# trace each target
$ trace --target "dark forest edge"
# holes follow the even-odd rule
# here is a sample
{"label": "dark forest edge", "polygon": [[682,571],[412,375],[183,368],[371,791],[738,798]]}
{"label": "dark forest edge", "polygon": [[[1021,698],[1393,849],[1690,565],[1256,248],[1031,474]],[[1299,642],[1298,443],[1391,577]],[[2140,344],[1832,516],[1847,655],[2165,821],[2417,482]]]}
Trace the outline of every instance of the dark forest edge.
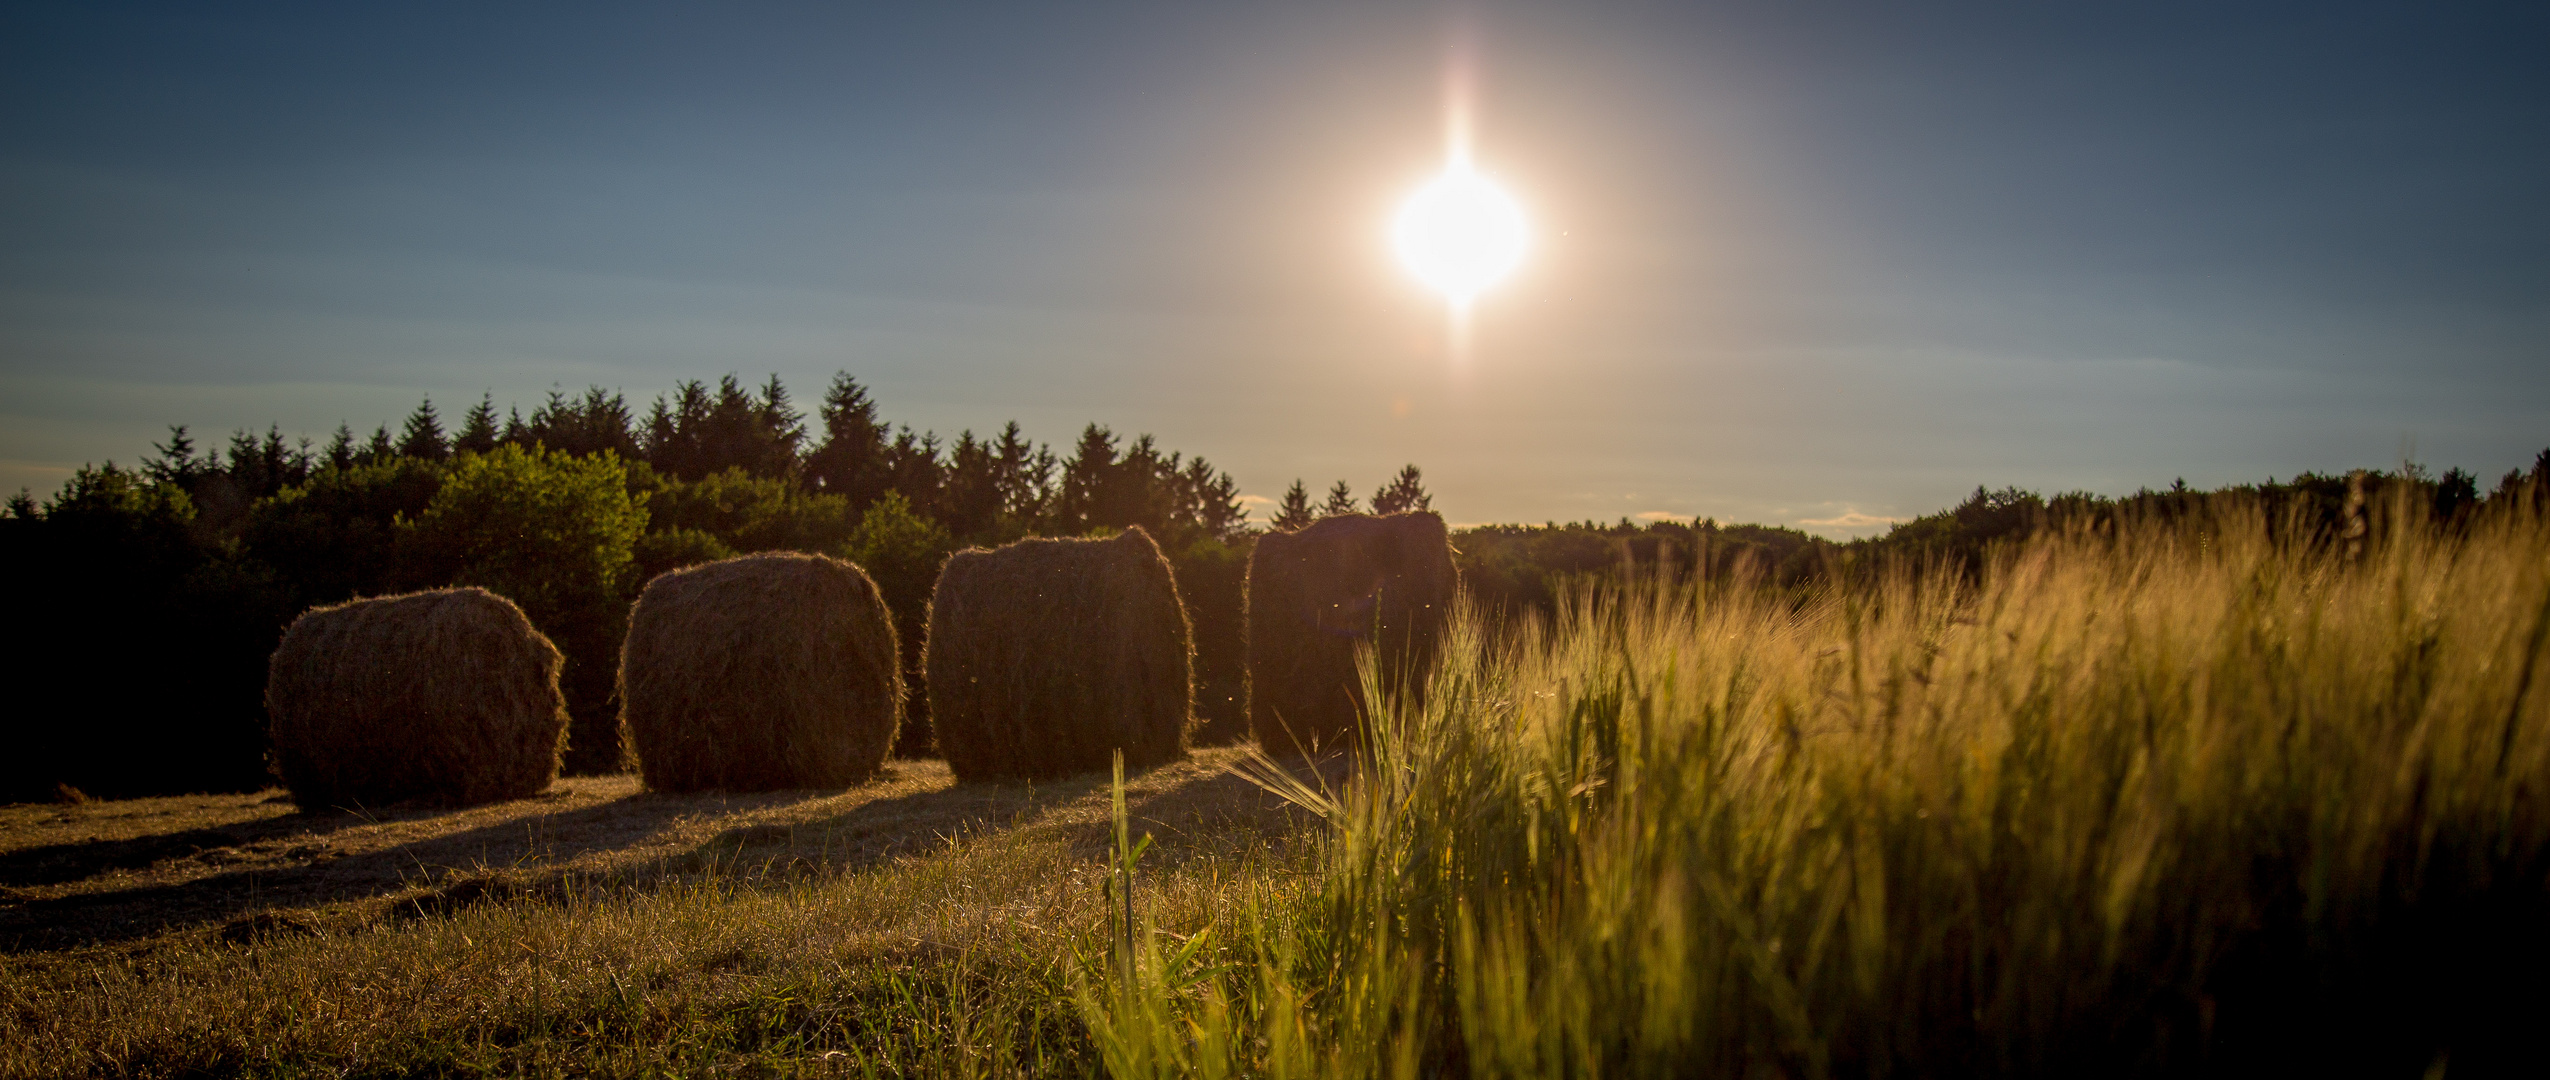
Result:
{"label": "dark forest edge", "polygon": [[[868,569],[894,611],[914,678],[929,593],[946,555],[968,546],[1143,526],[1170,556],[1195,629],[1199,742],[1232,742],[1244,731],[1242,590],[1254,525],[1231,477],[1206,461],[1090,423],[1065,454],[1029,440],[1014,421],[987,438],[964,430],[954,441],[885,422],[864,388],[843,373],[808,417],[775,376],[755,391],[735,378],[684,382],[639,415],[618,392],[553,393],[527,417],[484,398],[451,430],[428,400],[394,432],[382,425],[365,440],[343,425],[326,445],[238,431],[226,451],[198,448],[183,426],[135,467],[85,466],[45,501],[23,490],[0,510],[0,552],[30,573],[19,597],[30,639],[16,656],[21,695],[7,722],[16,762],[0,769],[0,801],[254,789],[265,785],[262,693],[267,657],[289,620],[312,605],[456,583],[482,585],[516,600],[567,656],[571,772],[611,772],[623,767],[612,684],[629,602],[655,573],[734,554],[791,549],[845,557]],[[1489,612],[1547,612],[1570,579],[1637,566],[1719,578],[1748,565],[1786,588],[1900,559],[1977,569],[1990,549],[2047,528],[2198,513],[2219,498],[2266,499],[2291,526],[2338,538],[2402,487],[2444,527],[2550,479],[2550,449],[2485,492],[2463,469],[2435,476],[2417,467],[2197,491],[2181,485],[2122,497],[1978,490],[1959,506],[1896,525],[1881,537],[1837,543],[1785,527],[1694,522],[1482,526],[1455,534],[1465,585]],[[1342,479],[1316,504],[1297,480],[1266,527],[1292,529],[1329,514],[1430,508],[1419,469],[1409,464],[1360,504]],[[899,750],[928,753],[928,718],[916,709]]]}

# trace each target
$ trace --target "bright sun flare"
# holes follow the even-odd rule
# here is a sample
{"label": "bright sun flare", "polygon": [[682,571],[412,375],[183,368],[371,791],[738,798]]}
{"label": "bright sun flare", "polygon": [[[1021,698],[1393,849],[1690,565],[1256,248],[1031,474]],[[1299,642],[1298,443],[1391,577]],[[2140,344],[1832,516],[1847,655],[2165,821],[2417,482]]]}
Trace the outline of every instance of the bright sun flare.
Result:
{"label": "bright sun flare", "polygon": [[1478,294],[1516,269],[1527,247],[1528,231],[1522,211],[1515,201],[1463,161],[1455,159],[1444,173],[1413,194],[1401,208],[1392,233],[1397,252],[1409,270],[1457,306],[1465,306]]}

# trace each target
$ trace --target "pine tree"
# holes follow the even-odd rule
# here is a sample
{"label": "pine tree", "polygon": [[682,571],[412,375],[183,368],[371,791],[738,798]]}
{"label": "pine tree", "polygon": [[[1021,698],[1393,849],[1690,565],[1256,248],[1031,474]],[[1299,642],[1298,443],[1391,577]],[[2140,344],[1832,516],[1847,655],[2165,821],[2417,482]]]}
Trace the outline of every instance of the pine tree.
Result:
{"label": "pine tree", "polygon": [[729,468],[740,468],[755,476],[772,475],[763,469],[766,431],[762,424],[759,404],[733,373],[722,376],[699,441],[702,458],[698,468],[702,474],[721,472]]}
{"label": "pine tree", "polygon": [[789,476],[800,470],[799,447],[804,437],[802,415],[793,408],[784,387],[774,374],[758,397],[744,387],[734,373],[723,376],[713,391],[697,380],[680,383],[671,399],[658,397],[647,420],[643,440],[644,455],[656,469],[691,481],[730,469],[740,469],[753,476],[772,478]]}
{"label": "pine tree", "polygon": [[938,517],[957,539],[971,541],[994,539],[999,527],[1005,503],[999,472],[1000,465],[993,442],[976,439],[968,429],[962,433],[950,453],[942,490]]}
{"label": "pine tree", "polygon": [[31,521],[41,517],[41,510],[28,488],[22,487],[20,491],[7,500],[4,511],[0,515],[22,521]]}
{"label": "pine tree", "polygon": [[[264,493],[266,485],[267,463],[262,453],[258,436],[244,429],[234,431],[230,441],[227,466],[222,472],[238,489],[247,492],[246,497],[252,499]],[[278,430],[274,438],[280,451],[280,439]]]}
{"label": "pine tree", "polygon": [[658,468],[690,480],[734,468],[758,477],[787,477],[799,469],[798,447],[803,439],[802,417],[790,403],[784,387],[774,375],[757,398],[731,373],[722,377],[713,395],[697,382],[683,384],[673,409],[664,410],[660,398],[657,415],[650,417],[650,439],[662,434],[663,460],[655,462]]}
{"label": "pine tree", "polygon": [[1316,519],[1307,490],[1302,480],[1297,478],[1286,492],[1279,506],[1277,516],[1270,522],[1273,528],[1280,531],[1294,531],[1307,526]]}
{"label": "pine tree", "polygon": [[1141,525],[1157,538],[1167,539],[1169,522],[1174,510],[1175,484],[1180,464],[1177,454],[1162,456],[1152,435],[1143,433],[1134,440],[1103,490],[1097,524],[1112,527]]}
{"label": "pine tree", "polygon": [[1101,503],[1106,497],[1118,463],[1117,437],[1107,428],[1092,422],[1086,426],[1070,457],[1062,463],[1057,502],[1050,527],[1057,532],[1066,535],[1076,534],[1104,524]]}
{"label": "pine tree", "polygon": [[713,403],[705,385],[696,379],[678,383],[670,400],[661,395],[654,402],[645,426],[643,441],[645,459],[658,471],[686,479],[697,479],[707,474],[704,438]]}
{"label": "pine tree", "polygon": [[1372,497],[1372,513],[1387,514],[1402,512],[1431,510],[1430,496],[1423,488],[1419,467],[1412,463],[1405,466],[1398,474]]}
{"label": "pine tree", "polygon": [[894,440],[886,449],[882,463],[887,490],[902,493],[915,509],[928,518],[939,515],[946,470],[940,456],[940,439],[932,432],[915,433],[909,426],[899,426]]}
{"label": "pine tree", "polygon": [[373,464],[386,461],[396,456],[397,450],[385,426],[379,426],[363,452],[362,459],[364,464]]}
{"label": "pine tree", "polygon": [[1191,460],[1180,477],[1181,505],[1178,512],[1181,517],[1189,518],[1208,535],[1227,541],[1236,539],[1244,532],[1249,510],[1240,500],[1237,482],[1228,472],[1216,471],[1202,456]]}
{"label": "pine tree", "polygon": [[1154,436],[1143,434],[1119,452],[1118,439],[1108,428],[1092,423],[1085,428],[1071,458],[1064,462],[1053,529],[1066,534],[1139,525],[1169,543],[1170,524],[1179,514],[1181,455],[1162,455]]}
{"label": "pine tree", "polygon": [[762,389],[756,416],[763,439],[761,450],[764,456],[762,475],[778,476],[795,474],[801,466],[801,452],[805,437],[804,414],[794,409],[787,390],[774,372]]}
{"label": "pine tree", "polygon": [[287,445],[276,424],[261,437],[244,429],[233,435],[226,475],[238,497],[252,500],[272,495],[284,488],[304,482],[310,475],[313,459],[307,439],[303,439],[297,447]]}
{"label": "pine tree", "polygon": [[463,427],[451,444],[456,453],[485,453],[491,451],[498,445],[500,434],[496,425],[497,418],[492,401],[492,392],[482,395],[482,401],[465,415]]}
{"label": "pine tree", "polygon": [[885,491],[884,460],[887,444],[885,429],[867,392],[846,372],[837,372],[817,413],[824,427],[824,440],[805,461],[804,475],[820,492],[848,496],[854,509],[863,509]]}
{"label": "pine tree", "polygon": [[588,456],[608,451],[628,460],[641,457],[641,442],[632,428],[634,419],[622,395],[591,385],[581,399],[570,399],[554,385],[543,405],[525,422],[516,413],[503,436],[504,442],[540,446],[574,456]]}
{"label": "pine tree", "polygon": [[1056,461],[1049,449],[1031,444],[1024,437],[1020,425],[1014,420],[1008,422],[993,447],[996,475],[1001,493],[1003,513],[1019,523],[1032,524],[1042,517],[1050,500],[1050,487]]}
{"label": "pine tree", "polygon": [[173,425],[168,443],[152,445],[157,455],[144,457],[141,471],[155,482],[171,484],[189,491],[197,479],[218,469],[218,452],[209,452],[201,459],[195,455],[194,443],[185,425]]}
{"label": "pine tree", "polygon": [[1325,501],[1320,508],[1318,514],[1322,518],[1354,513],[1359,509],[1346,482],[1340,479],[1329,490]]}
{"label": "pine tree", "polygon": [[397,448],[398,454],[423,460],[440,461],[450,457],[450,445],[438,415],[428,396],[407,420]]}
{"label": "pine tree", "polygon": [[328,467],[339,471],[351,469],[356,462],[357,454],[354,437],[349,425],[341,421],[323,455]]}

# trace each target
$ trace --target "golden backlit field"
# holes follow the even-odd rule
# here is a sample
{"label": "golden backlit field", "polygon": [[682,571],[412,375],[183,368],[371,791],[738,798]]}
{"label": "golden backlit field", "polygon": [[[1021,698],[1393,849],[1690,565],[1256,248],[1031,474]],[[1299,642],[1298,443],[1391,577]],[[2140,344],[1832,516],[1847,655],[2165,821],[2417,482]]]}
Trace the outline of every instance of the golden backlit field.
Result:
{"label": "golden backlit field", "polygon": [[2550,525],[2528,499],[2446,527],[2395,505],[2358,546],[2232,502],[2184,519],[2076,524],[1994,552],[1981,572],[1838,566],[1819,584],[1779,587],[1748,576],[1583,584],[1551,622],[1496,628],[1466,616],[1424,701],[1401,701],[1355,776],[1281,773],[1228,749],[1128,779],[1119,816],[1105,777],[1035,788],[960,786],[926,763],[848,793],[676,798],[637,793],[626,781],[570,781],[541,799],[458,813],[301,817],[258,797],[149,800],[7,811],[0,1070],[10,1075],[994,1075],[1239,1076],[2504,1074],[2532,1063],[2550,918]]}

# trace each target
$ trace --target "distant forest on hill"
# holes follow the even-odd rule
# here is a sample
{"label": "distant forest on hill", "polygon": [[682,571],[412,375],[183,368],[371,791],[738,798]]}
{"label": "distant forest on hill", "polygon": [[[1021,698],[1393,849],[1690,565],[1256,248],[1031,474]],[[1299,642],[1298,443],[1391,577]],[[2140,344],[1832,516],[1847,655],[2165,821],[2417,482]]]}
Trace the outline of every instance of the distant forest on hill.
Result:
{"label": "distant forest on hill", "polygon": [[[915,705],[901,752],[927,754],[930,734],[916,670],[929,593],[949,552],[1026,537],[1145,528],[1171,558],[1195,630],[1199,739],[1227,742],[1245,730],[1242,599],[1247,553],[1262,528],[1295,529],[1326,514],[1430,509],[1419,468],[1408,464],[1360,504],[1342,479],[1317,502],[1297,480],[1265,524],[1252,522],[1231,477],[1204,460],[1089,424],[1065,453],[1029,440],[1014,421],[988,437],[961,431],[954,441],[886,422],[864,387],[843,373],[807,415],[775,376],[756,389],[735,378],[684,382],[639,413],[617,392],[553,393],[527,416],[484,398],[451,423],[428,400],[395,429],[338,430],[326,444],[242,431],[223,448],[199,447],[183,426],[134,466],[87,465],[45,500],[23,491],[0,508],[0,553],[28,571],[18,597],[30,631],[15,658],[22,696],[5,721],[13,759],[0,767],[0,799],[49,799],[64,787],[103,796],[262,787],[265,662],[288,622],[311,605],[458,583],[484,586],[515,600],[567,656],[571,772],[619,769],[614,674],[629,603],[654,574],[734,554],[785,548],[847,557],[873,575],[898,621]],[[1456,533],[1457,560],[1473,597],[1496,618],[1552,608],[1571,580],[1637,567],[1716,577],[1748,572],[1787,587],[1904,560],[1975,567],[1994,546],[2061,523],[2201,512],[2217,498],[2263,499],[2332,537],[2403,495],[2446,526],[2489,499],[2518,496],[2550,482],[2550,450],[2527,471],[2512,471],[2487,493],[2463,470],[2320,475],[2204,493],[2181,486],[2121,498],[1989,490],[1874,539],[1840,544],[1779,526],[1628,522],[1490,526]]]}

